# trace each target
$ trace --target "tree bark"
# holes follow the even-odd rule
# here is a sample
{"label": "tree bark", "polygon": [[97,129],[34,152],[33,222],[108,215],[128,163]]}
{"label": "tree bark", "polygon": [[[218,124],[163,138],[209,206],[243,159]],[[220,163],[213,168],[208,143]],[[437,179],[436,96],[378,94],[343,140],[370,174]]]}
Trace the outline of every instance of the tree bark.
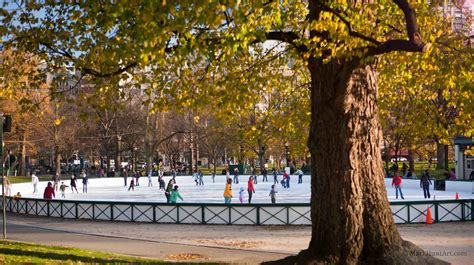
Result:
{"label": "tree bark", "polygon": [[411,149],[408,150],[408,154],[409,170],[413,172],[414,172],[415,168],[414,154],[415,154],[413,150]]}
{"label": "tree bark", "polygon": [[444,153],[444,149],[442,144],[438,142],[436,143],[437,153],[436,169],[446,169],[446,168],[444,164],[445,159],[444,158],[445,154]]}
{"label": "tree bark", "polygon": [[21,143],[21,151],[19,171],[19,175],[22,176],[26,176],[26,130],[24,130],[22,135],[21,138],[22,142]]}
{"label": "tree bark", "polygon": [[58,150],[60,148],[56,147],[55,158],[55,174],[58,174],[56,175],[61,176],[61,155]]}
{"label": "tree bark", "polygon": [[410,243],[402,240],[393,219],[384,183],[384,173],[380,150],[381,133],[376,102],[377,86],[375,70],[372,64],[359,65],[357,61],[321,64],[321,61],[310,60],[309,65],[312,79],[311,88],[311,106],[312,110],[310,135],[308,143],[312,159],[312,195],[311,200],[312,238],[308,248],[295,257],[290,257],[276,263],[299,264],[317,263],[326,264],[354,264],[358,263],[385,264],[406,264],[428,260],[432,262],[438,261],[430,257],[417,257],[408,251],[423,251]]}

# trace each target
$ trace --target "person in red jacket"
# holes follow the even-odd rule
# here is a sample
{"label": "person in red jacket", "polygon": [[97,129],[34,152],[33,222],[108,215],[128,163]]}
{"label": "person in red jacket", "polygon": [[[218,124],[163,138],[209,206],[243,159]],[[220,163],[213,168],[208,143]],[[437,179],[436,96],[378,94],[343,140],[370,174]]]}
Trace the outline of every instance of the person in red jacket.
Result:
{"label": "person in red jacket", "polygon": [[254,192],[255,194],[254,185],[254,181],[253,176],[250,176],[249,178],[248,185],[248,190],[249,198],[248,200],[249,204],[251,203],[252,195]]}
{"label": "person in red jacket", "polygon": [[48,182],[47,187],[45,189],[44,193],[43,198],[49,200],[54,198],[55,196],[55,192],[53,186],[51,182]]}
{"label": "person in red jacket", "polygon": [[401,198],[404,199],[401,187],[402,179],[398,174],[398,170],[394,175],[392,181],[392,187],[395,186],[396,195],[396,199],[398,199],[398,191],[400,191]]}

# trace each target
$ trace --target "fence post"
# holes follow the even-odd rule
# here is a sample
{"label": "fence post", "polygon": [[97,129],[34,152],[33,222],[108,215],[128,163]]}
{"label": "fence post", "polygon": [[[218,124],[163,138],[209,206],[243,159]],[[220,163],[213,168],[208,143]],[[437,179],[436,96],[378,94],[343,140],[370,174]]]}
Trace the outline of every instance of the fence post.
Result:
{"label": "fence post", "polygon": [[406,223],[411,223],[410,212],[410,204],[408,203],[406,204],[407,210],[407,219]]}
{"label": "fence post", "polygon": [[176,220],[178,225],[180,223],[179,214],[179,206],[180,205],[176,204],[177,218],[178,219]]}
{"label": "fence post", "polygon": [[131,204],[131,221],[134,222],[134,204]]}
{"label": "fence post", "polygon": [[470,209],[471,221],[474,221],[473,207],[474,203],[474,199],[471,199],[470,203],[471,205],[470,204]]}
{"label": "fence post", "polygon": [[204,224],[205,224],[205,206],[203,205],[201,205],[201,212],[202,218],[201,223]]}
{"label": "fence post", "polygon": [[465,221],[465,202],[463,201],[459,202],[461,203],[461,221]]}
{"label": "fence post", "polygon": [[256,206],[256,211],[257,225],[260,225],[260,206]]}
{"label": "fence post", "polygon": [[439,222],[438,207],[439,209],[438,205],[439,207],[439,202],[435,201],[434,200],[435,212],[435,222]]}
{"label": "fence post", "polygon": [[290,206],[288,205],[286,206],[287,212],[287,220],[286,225],[289,225],[289,214]]}
{"label": "fence post", "polygon": [[78,219],[79,218],[78,211],[78,204],[76,201],[75,206],[75,219]]}

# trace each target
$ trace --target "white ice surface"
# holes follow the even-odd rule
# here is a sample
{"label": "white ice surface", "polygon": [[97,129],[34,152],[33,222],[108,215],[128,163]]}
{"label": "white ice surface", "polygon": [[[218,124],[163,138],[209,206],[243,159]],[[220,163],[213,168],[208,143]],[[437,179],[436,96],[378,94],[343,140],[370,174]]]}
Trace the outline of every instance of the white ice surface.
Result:
{"label": "white ice surface", "polygon": [[[136,186],[134,191],[127,191],[129,186],[125,187],[123,178],[97,178],[89,179],[88,193],[82,193],[82,179],[78,179],[77,186],[79,193],[72,193],[70,187],[68,187],[66,194],[66,200],[91,200],[112,201],[157,202],[167,202],[163,191],[159,191],[157,177],[152,177],[153,187],[147,187],[148,181],[147,177],[139,178],[140,186]],[[215,177],[215,183],[212,182],[211,176],[204,176],[204,186],[196,186],[192,176],[180,176],[176,177],[177,184],[180,192],[185,202],[194,203],[223,203],[223,193],[225,185],[225,176],[219,175]],[[306,174],[303,178],[303,184],[297,184],[298,176],[291,176],[289,189],[283,189],[280,184],[276,185],[277,195],[277,203],[309,203],[311,190],[310,187],[310,176]],[[259,203],[270,203],[269,191],[273,182],[273,176],[268,175],[269,182],[262,182],[262,176],[258,176],[258,184],[254,184],[255,192],[253,196],[252,202]],[[42,198],[43,192],[48,182],[39,182],[38,194],[33,194],[33,185],[29,183],[13,184],[12,189],[12,194],[21,193],[23,197],[32,198]],[[247,203],[248,195],[247,190],[247,183],[249,176],[239,176],[240,184],[232,184],[233,196],[232,203],[239,203],[239,191],[242,186],[244,189],[244,203]],[[423,196],[423,190],[420,188],[402,188],[403,192],[406,201],[412,201],[425,200]],[[431,199],[441,200],[454,199],[456,191],[435,191],[431,190]],[[388,197],[390,201],[402,201],[401,199],[395,200],[395,190],[391,187],[387,188]],[[471,193],[463,192],[459,192],[460,199],[467,199],[474,198]],[[60,199],[61,195],[59,191],[56,194],[56,199]],[[164,177],[166,185],[171,177]],[[64,183],[69,186],[69,179],[65,179]],[[128,178],[129,185],[131,178]],[[279,176],[280,181],[283,176]]]}

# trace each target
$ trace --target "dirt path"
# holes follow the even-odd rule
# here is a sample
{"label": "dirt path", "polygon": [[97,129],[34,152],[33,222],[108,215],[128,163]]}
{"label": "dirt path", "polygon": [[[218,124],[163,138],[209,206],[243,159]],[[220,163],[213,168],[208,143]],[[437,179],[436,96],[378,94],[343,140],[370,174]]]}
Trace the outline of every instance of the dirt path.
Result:
{"label": "dirt path", "polygon": [[[212,261],[219,261],[235,263],[256,263],[266,260],[273,260],[288,255],[297,253],[308,245],[310,239],[311,229],[306,226],[269,226],[201,225],[152,224],[141,223],[109,222],[38,217],[31,216],[9,215],[7,222],[11,224],[9,238],[19,240],[54,245],[59,245],[79,247],[131,255],[144,256],[166,259],[172,255],[195,252]],[[473,258],[474,250],[474,223],[469,221],[464,223],[442,223],[431,225],[400,225],[399,229],[403,238],[418,245],[426,251],[442,259],[455,264],[469,264]],[[20,230],[35,229],[36,233],[25,233]],[[94,237],[89,244],[84,237]],[[67,240],[60,235],[69,234]],[[41,235],[47,233],[47,238]]]}

